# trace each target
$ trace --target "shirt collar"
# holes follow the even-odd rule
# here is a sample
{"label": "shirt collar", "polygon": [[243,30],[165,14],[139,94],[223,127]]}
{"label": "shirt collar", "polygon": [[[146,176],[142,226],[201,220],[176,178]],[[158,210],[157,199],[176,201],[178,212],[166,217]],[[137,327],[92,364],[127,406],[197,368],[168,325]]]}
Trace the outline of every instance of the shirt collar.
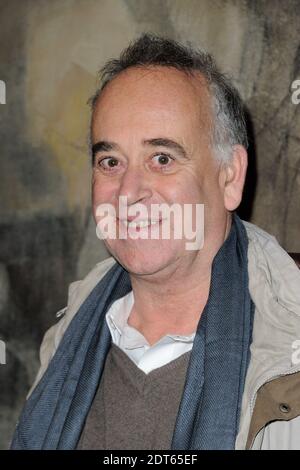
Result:
{"label": "shirt collar", "polygon": [[[119,344],[121,341],[126,349],[133,349],[143,347],[151,347],[145,337],[136,329],[127,323],[134,301],[133,291],[132,290],[123,297],[115,301],[110,308],[106,315],[106,320],[114,343]],[[156,343],[166,344],[176,342],[192,343],[196,334],[194,333],[188,335],[168,334],[163,337]]]}

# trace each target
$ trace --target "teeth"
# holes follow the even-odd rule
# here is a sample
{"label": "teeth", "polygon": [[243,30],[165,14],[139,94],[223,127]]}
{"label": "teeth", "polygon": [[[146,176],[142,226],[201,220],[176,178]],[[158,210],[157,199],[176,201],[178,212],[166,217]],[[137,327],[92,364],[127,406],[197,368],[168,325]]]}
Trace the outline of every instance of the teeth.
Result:
{"label": "teeth", "polygon": [[137,222],[133,221],[129,222],[127,221],[123,221],[124,224],[129,228],[134,228],[134,229],[138,227],[140,228],[144,228],[150,225],[156,225],[160,222],[158,221],[153,221],[145,220],[143,221],[139,221]]}

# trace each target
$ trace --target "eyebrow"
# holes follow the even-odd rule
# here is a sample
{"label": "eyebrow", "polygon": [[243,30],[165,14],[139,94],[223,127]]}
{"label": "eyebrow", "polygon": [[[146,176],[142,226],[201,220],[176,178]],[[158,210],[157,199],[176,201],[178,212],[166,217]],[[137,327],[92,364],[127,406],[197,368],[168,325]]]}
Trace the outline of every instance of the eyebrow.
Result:
{"label": "eyebrow", "polygon": [[184,158],[188,158],[186,151],[182,145],[181,145],[177,142],[171,139],[165,138],[154,138],[152,139],[148,139],[143,141],[144,146],[145,145],[149,145],[155,147],[159,146],[162,147],[175,151],[179,154]]}
{"label": "eyebrow", "polygon": [[98,152],[104,152],[108,151],[117,150],[119,149],[119,146],[116,144],[112,142],[106,141],[99,141],[92,145],[92,154],[93,158]]}
{"label": "eyebrow", "polygon": [[[143,140],[143,145],[148,145],[154,147],[164,147],[171,150],[175,151],[182,157],[188,159],[188,157],[184,147],[177,142],[171,139],[162,137],[157,137],[159,138],[155,138]],[[120,147],[116,143],[108,141],[99,141],[92,145],[92,154],[93,162],[95,155],[99,152],[107,152],[116,150],[120,150]]]}

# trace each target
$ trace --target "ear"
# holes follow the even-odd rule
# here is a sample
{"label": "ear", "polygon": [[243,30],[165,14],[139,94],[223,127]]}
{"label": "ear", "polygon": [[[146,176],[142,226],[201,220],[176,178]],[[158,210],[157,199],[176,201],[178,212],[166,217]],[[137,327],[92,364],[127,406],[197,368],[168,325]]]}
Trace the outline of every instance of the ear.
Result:
{"label": "ear", "polygon": [[248,162],[247,153],[246,149],[240,145],[235,145],[233,148],[233,153],[229,162],[224,163],[220,172],[219,179],[219,183],[223,192],[224,202],[225,208],[229,211],[235,210],[239,205],[241,201],[245,180]]}

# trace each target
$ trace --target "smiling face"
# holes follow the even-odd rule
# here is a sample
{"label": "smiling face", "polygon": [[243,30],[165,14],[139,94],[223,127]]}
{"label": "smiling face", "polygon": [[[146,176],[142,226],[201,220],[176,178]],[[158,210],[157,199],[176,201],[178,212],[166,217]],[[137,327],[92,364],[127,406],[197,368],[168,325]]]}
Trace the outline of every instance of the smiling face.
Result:
{"label": "smiling face", "polygon": [[[139,228],[125,226],[126,222],[118,221],[117,235],[122,231],[128,231],[127,239],[106,239],[105,243],[109,251],[129,272],[137,274],[153,274],[177,266],[181,263],[192,263],[195,258],[210,253],[219,242],[226,219],[227,212],[224,206],[223,192],[219,182],[219,165],[214,158],[211,146],[212,113],[210,95],[202,75],[190,76],[173,68],[163,67],[129,68],[111,81],[104,89],[97,101],[92,120],[92,141],[94,153],[92,192],[94,219],[99,222],[96,212],[99,205],[109,203],[115,208],[117,217],[123,218],[119,212],[119,196],[127,197],[128,208],[133,210],[141,203],[150,211],[152,204],[166,204],[170,206],[177,202],[182,208],[184,204],[204,204],[205,236],[203,249],[196,251],[186,250],[186,238],[178,239],[143,239],[130,236],[130,232],[138,232]],[[146,219],[142,213],[137,219]],[[149,232],[149,227],[139,229]],[[156,227],[161,229],[162,222]]]}

